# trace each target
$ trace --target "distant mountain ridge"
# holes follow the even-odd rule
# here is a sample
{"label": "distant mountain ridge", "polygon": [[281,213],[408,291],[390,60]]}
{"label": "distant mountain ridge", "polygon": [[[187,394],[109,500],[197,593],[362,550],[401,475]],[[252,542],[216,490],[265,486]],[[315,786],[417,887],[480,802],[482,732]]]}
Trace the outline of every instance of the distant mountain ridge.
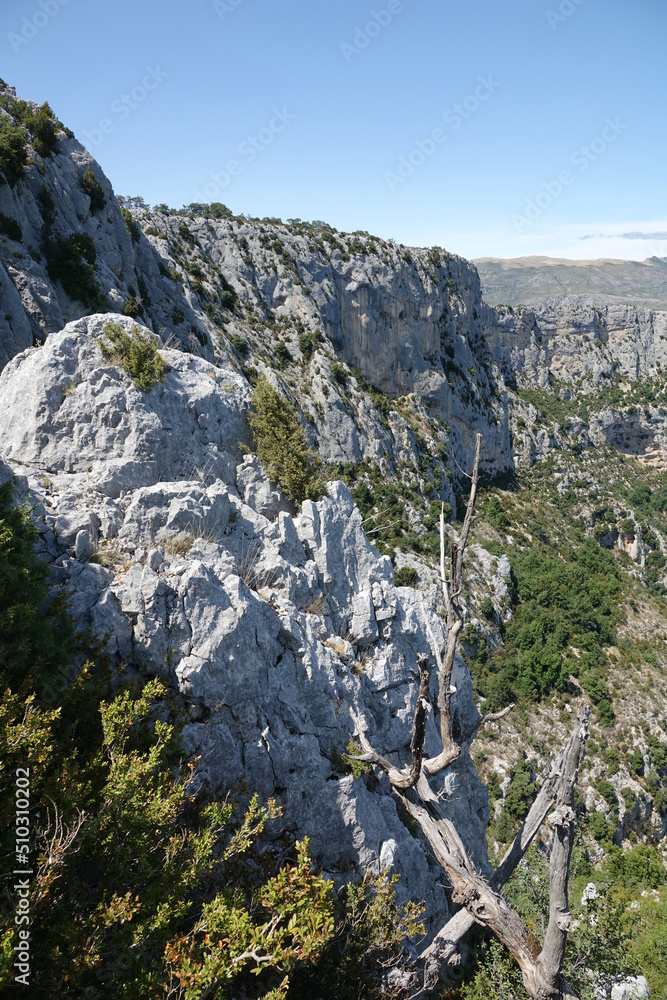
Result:
{"label": "distant mountain ridge", "polygon": [[572,260],[539,256],[527,256],[508,259],[486,257],[473,260],[479,272],[484,300],[491,305],[533,305],[546,299],[564,295],[584,296],[603,299],[607,302],[627,303],[656,310],[667,310],[667,257],[651,257],[643,261],[614,259]]}

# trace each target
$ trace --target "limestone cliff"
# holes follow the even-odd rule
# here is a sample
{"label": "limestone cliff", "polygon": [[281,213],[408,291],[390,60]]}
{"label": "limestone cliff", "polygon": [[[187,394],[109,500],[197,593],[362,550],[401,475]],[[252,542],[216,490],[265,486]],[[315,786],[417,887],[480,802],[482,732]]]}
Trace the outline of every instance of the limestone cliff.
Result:
{"label": "limestone cliff", "polygon": [[[78,625],[106,638],[108,656],[149,674],[163,674],[186,701],[192,722],[186,736],[215,785],[244,779],[263,796],[275,795],[284,807],[281,831],[310,836],[314,854],[333,875],[353,863],[399,870],[403,896],[426,900],[429,928],[439,925],[448,906],[428,853],[401,820],[384,778],[354,779],[340,759],[360,718],[377,750],[406,760],[426,623],[441,637],[434,569],[427,556],[434,541],[432,505],[457,507],[477,430],[483,434],[486,481],[568,448],[577,453],[606,444],[659,465],[667,456],[664,416],[657,397],[638,406],[634,394],[660,380],[667,313],[568,299],[549,301],[535,309],[490,307],[483,302],[476,268],[442,249],[411,249],[361,233],[343,234],[322,223],[234,217],[223,205],[151,210],[137,199],[121,206],[99,166],[64,128],[47,156],[32,146],[20,177],[0,186],[0,451],[2,478],[15,474],[42,516],[41,554],[51,567],[53,589],[66,587]],[[252,384],[261,371],[292,401],[329,471],[328,495],[297,512],[269,481],[256,458],[243,452],[253,443],[247,421]],[[148,395],[100,351],[99,341],[108,320],[151,330],[169,370]],[[442,794],[478,865],[486,866],[487,795],[467,752],[443,777]],[[390,484],[405,545],[371,544],[383,512],[375,502],[363,519],[342,476]],[[498,617],[511,616],[509,561],[471,546],[471,614],[478,589],[489,594]],[[459,659],[454,680],[456,724],[462,729],[477,717],[469,672]],[[395,585],[394,568],[418,572],[422,592]],[[12,117],[13,90],[4,87],[0,115]],[[428,743],[435,743],[436,725],[431,715]],[[640,542],[630,556],[642,568]]]}

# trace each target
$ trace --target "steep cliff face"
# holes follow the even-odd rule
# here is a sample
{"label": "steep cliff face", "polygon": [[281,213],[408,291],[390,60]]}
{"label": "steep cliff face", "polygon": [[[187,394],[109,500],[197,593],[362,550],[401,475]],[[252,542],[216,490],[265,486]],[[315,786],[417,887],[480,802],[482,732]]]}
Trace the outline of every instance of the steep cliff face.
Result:
{"label": "steep cliff face", "polygon": [[536,384],[546,386],[555,381],[583,387],[584,391],[593,391],[617,374],[631,380],[655,376],[667,359],[667,312],[654,312],[648,309],[625,304],[607,304],[575,297],[563,296],[534,307],[498,308],[488,312],[485,334],[495,362],[508,379],[522,385]]}
{"label": "steep cliff face", "polygon": [[[14,88],[0,85],[0,119],[25,135],[27,159],[18,179],[0,185],[0,214],[4,221],[0,229],[0,288],[4,307],[0,313],[0,367],[21,350],[43,341],[48,334],[61,330],[66,323],[91,311],[94,306],[109,310],[133,309],[132,300],[151,302],[155,323],[168,324],[176,304],[195,320],[173,283],[161,275],[155,254],[139,228],[132,226],[131,216],[124,217],[110,183],[95,160],[68,130],[55,123],[55,140],[51,149],[42,147],[22,120]],[[40,106],[23,101],[33,112]]]}

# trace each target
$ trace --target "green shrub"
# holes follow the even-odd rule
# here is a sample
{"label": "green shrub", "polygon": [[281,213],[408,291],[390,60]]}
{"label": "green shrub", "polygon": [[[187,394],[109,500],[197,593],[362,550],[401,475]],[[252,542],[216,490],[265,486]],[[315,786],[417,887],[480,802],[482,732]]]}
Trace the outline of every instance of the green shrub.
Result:
{"label": "green shrub", "polygon": [[13,218],[0,213],[0,234],[1,234],[16,242],[21,242],[22,238],[22,230],[18,221]]}
{"label": "green shrub", "polygon": [[105,207],[106,203],[106,198],[102,186],[96,178],[91,166],[89,165],[83,170],[82,181],[82,188],[90,199],[90,207],[92,212],[99,211]]}
{"label": "green shrub", "polygon": [[285,342],[279,340],[275,347],[275,353],[278,361],[282,368],[294,360]]}
{"label": "green shrub", "polygon": [[36,556],[35,549],[39,536],[29,506],[15,506],[13,501],[14,485],[11,480],[0,486],[0,691],[9,685],[15,693],[33,690],[52,692],[62,684],[70,658],[74,632],[63,601],[48,602],[48,567]]}
{"label": "green shrub", "polygon": [[141,237],[141,228],[134,218],[130,210],[124,207],[121,207],[121,212],[127,231],[133,242],[139,242]]}
{"label": "green shrub", "polygon": [[292,407],[270,384],[263,376],[257,380],[252,402],[255,412],[248,417],[255,438],[258,456],[265,468],[270,480],[281,488],[287,497],[299,503],[306,499],[317,500],[323,495],[325,485],[321,474],[320,461],[307,445],[302,428]]}
{"label": "green shrub", "polygon": [[342,885],[335,897],[334,934],[314,963],[304,964],[291,974],[287,1000],[303,1000],[308,997],[323,1000],[385,1000],[390,996],[398,996],[393,989],[389,995],[382,980],[382,970],[399,965],[404,949],[404,940],[423,936],[424,928],[419,922],[423,907],[410,902],[404,909],[397,905],[393,890],[399,876],[380,874],[351,880]]}
{"label": "green shrub", "polygon": [[218,296],[221,307],[230,311],[235,308],[237,300],[237,294],[234,288],[221,273],[219,275],[219,282],[222,287],[222,290]]}
{"label": "green shrub", "polygon": [[347,382],[348,373],[345,367],[339,361],[334,361],[331,365],[330,371],[331,375],[341,386],[345,386]]}
{"label": "green shrub", "polygon": [[72,299],[82,302],[90,307],[105,308],[106,301],[97,282],[95,269],[96,251],[91,237],[87,234],[75,233],[67,237],[47,235],[42,243],[42,250],[46,258],[49,277],[53,280],[59,280],[66,294]]}
{"label": "green shrub", "polygon": [[486,515],[489,522],[495,529],[502,532],[506,530],[510,525],[509,519],[503,510],[502,506],[497,496],[493,496],[489,500],[486,506]]}
{"label": "green shrub", "polygon": [[588,815],[587,822],[587,827],[592,835],[600,844],[604,845],[611,844],[616,828],[616,822],[607,821],[603,813],[598,810]]}
{"label": "green shrub", "polygon": [[489,836],[494,839],[503,844],[508,843],[513,839],[517,829],[517,820],[510,816],[506,809],[502,809],[498,817],[491,825],[489,831]]}
{"label": "green shrub", "polygon": [[628,787],[626,787],[621,789],[621,794],[627,811],[632,812],[637,803],[637,797],[634,791]]}
{"label": "green shrub", "polygon": [[298,338],[299,349],[305,361],[309,361],[312,357],[317,347],[317,337],[310,331],[299,333]]}
{"label": "green shrub", "polygon": [[5,181],[13,187],[23,177],[24,169],[28,159],[28,153],[27,149],[28,139],[25,131],[3,117],[0,121],[0,167]]}
{"label": "green shrub", "polygon": [[158,263],[158,268],[159,272],[162,276],[167,278],[175,282],[180,282],[180,277],[178,273],[173,269],[169,268],[161,259]]}
{"label": "green shrub", "polygon": [[531,765],[526,761],[519,761],[515,768],[512,779],[505,798],[504,808],[510,816],[519,820],[523,819],[531,806],[537,792],[537,786],[532,780]]}
{"label": "green shrub", "polygon": [[[544,554],[535,548],[517,555],[511,561],[519,604],[505,633],[505,644],[490,658],[487,671],[477,682],[480,692],[489,699],[489,710],[500,708],[504,699],[515,700],[518,695],[537,700],[552,688],[563,690],[571,674],[579,674],[582,685],[596,704],[599,719],[606,725],[614,718],[608,689],[604,680],[605,646],[614,643],[613,611],[620,588],[619,573],[613,555],[600,547],[590,538],[579,547],[558,555]],[[578,661],[569,655],[570,645],[581,651]]]}
{"label": "green shrub", "polygon": [[357,484],[351,492],[354,500],[362,515],[366,515],[374,507],[376,502],[374,494],[366,482],[362,480],[361,482]]}
{"label": "green shrub", "polygon": [[55,118],[48,102],[34,109],[25,101],[20,100],[13,103],[12,112],[15,118],[26,126],[32,135],[32,144],[36,152],[43,157],[50,157],[57,144],[56,129],[59,124]]}
{"label": "green shrub", "polygon": [[495,607],[493,601],[489,595],[483,598],[480,604],[480,613],[489,620],[493,620],[495,617]]}
{"label": "green shrub", "polygon": [[605,779],[600,778],[595,783],[595,787],[611,809],[616,811],[618,808],[618,802],[615,790],[612,784]]}
{"label": "green shrub", "polygon": [[467,645],[474,645],[478,642],[479,634],[474,623],[468,622],[465,626],[460,635],[461,642],[465,643]]}
{"label": "green shrub", "polygon": [[249,346],[245,338],[238,334],[233,334],[230,339],[233,347],[240,354],[245,357],[248,354]]}
{"label": "green shrub", "polygon": [[181,238],[186,242],[191,244],[195,244],[195,238],[185,222],[181,222],[178,227],[178,233]]}
{"label": "green shrub", "polygon": [[131,376],[136,387],[148,394],[158,381],[165,381],[165,363],[158,351],[154,340],[148,332],[143,332],[135,325],[130,334],[118,323],[108,321],[103,328],[103,333],[108,342],[98,339],[98,343],[104,357],[112,363],[120,365],[127,374]]}
{"label": "green shrub", "polygon": [[143,315],[144,310],[141,302],[137,296],[135,291],[130,288],[128,297],[125,302],[122,311],[123,314],[132,318],[136,318]]}
{"label": "green shrub", "polygon": [[[257,980],[261,996],[302,962],[314,962],[334,933],[332,888],[312,866],[306,841],[296,845],[292,862],[279,868],[253,847],[268,821],[280,812],[273,802],[262,808],[254,796],[239,819],[228,800],[214,801],[206,787],[194,792],[194,765],[183,765],[180,737],[184,721],[170,715],[164,687],[154,679],[140,691],[120,690],[84,671],[56,711],[43,711],[32,701],[7,694],[0,704],[0,753],[7,770],[0,784],[0,865],[5,883],[15,865],[13,852],[16,767],[30,768],[30,803],[43,818],[34,845],[34,873],[30,880],[31,991],[46,996],[156,997],[165,995],[165,984],[180,982],[179,996],[202,997],[232,987],[236,996],[245,978]],[[0,901],[3,947],[0,978],[6,984],[13,959],[14,900],[6,893]]]}
{"label": "green shrub", "polygon": [[235,218],[232,212],[225,204],[216,202],[210,204],[208,207],[208,213],[213,219],[231,218]]}
{"label": "green shrub", "polygon": [[418,574],[415,568],[407,566],[403,566],[395,572],[394,577],[395,586],[400,587],[416,587],[418,583]]}
{"label": "green shrub", "polygon": [[652,889],[665,885],[667,876],[660,851],[654,845],[644,844],[639,844],[624,853],[619,847],[613,847],[608,853],[603,868],[603,873],[609,876],[617,884],[622,883],[625,888]]}

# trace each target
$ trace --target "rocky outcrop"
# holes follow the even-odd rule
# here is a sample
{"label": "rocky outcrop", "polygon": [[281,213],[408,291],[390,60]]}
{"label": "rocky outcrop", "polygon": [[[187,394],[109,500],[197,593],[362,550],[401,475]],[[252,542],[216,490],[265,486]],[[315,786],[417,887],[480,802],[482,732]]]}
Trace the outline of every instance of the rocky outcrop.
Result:
{"label": "rocky outcrop", "polygon": [[667,312],[653,312],[649,309],[623,304],[611,304],[564,295],[533,307],[499,308],[487,314],[486,335],[494,360],[510,384],[547,386],[554,381],[573,385],[585,380],[589,390],[602,386],[617,373],[631,380],[656,375],[667,360]]}
{"label": "rocky outcrop", "polygon": [[[354,779],[340,758],[360,721],[375,745],[399,761],[407,758],[418,682],[417,654],[427,651],[426,624],[442,639],[442,624],[420,592],[394,586],[391,562],[370,545],[348,488],[334,481],[322,501],[305,503],[297,516],[266,480],[256,459],[242,459],[234,444],[247,436],[248,391],[241,376],[181,352],[164,350],[169,372],[149,393],[139,391],[126,373],[103,358],[96,340],[106,317],[92,316],[73,322],[39,346],[14,357],[0,376],[4,457],[38,505],[43,518],[41,549],[52,567],[52,585],[67,588],[77,625],[100,636],[111,659],[163,677],[185,697],[193,721],[185,733],[187,745],[201,756],[200,777],[231,788],[241,781],[264,797],[275,796],[284,809],[271,834],[309,835],[314,855],[331,874],[357,863],[364,870],[387,866],[401,873],[401,894],[426,900],[429,924],[434,927],[448,909],[429,856],[399,818],[388,784],[381,778]],[[443,793],[478,865],[487,865],[484,833],[488,812],[487,796],[466,753],[443,777]],[[467,669],[460,660],[455,671],[457,725],[465,729],[477,716]],[[436,752],[436,722],[430,717],[426,751]],[[133,322],[117,315],[114,319],[130,328]]]}

